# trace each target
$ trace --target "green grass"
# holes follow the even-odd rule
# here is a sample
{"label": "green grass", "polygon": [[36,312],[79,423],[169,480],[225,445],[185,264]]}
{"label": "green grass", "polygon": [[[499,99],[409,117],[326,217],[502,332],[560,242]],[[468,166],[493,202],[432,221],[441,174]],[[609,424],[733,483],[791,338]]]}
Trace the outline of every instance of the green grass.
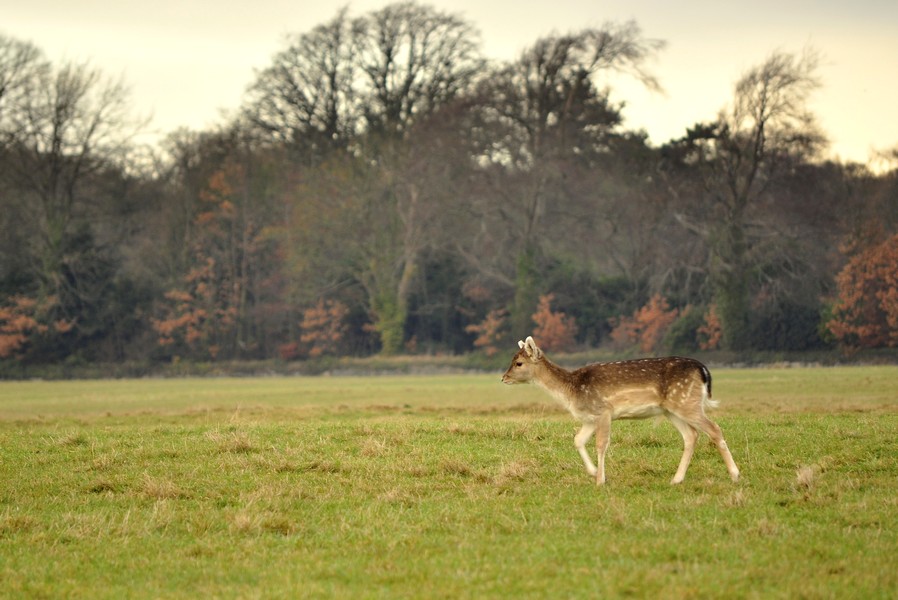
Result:
{"label": "green grass", "polygon": [[712,415],[721,425],[744,479],[731,484],[721,459],[706,441],[699,447],[683,486],[668,486],[682,450],[679,434],[664,421],[623,421],[614,423],[606,487],[594,487],[572,445],[577,425],[536,388],[501,386],[498,376],[214,379],[0,383],[0,597],[275,597],[446,597],[567,597],[886,598],[898,595],[898,369],[892,367],[714,371],[714,394],[723,404]]}

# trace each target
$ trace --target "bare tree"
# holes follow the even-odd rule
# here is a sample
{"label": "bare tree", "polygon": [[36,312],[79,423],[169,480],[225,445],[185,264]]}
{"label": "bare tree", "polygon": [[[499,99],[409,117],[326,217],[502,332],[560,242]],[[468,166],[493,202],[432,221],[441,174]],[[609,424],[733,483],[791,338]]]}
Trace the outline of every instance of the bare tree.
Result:
{"label": "bare tree", "polygon": [[247,113],[251,122],[272,137],[293,147],[302,148],[313,155],[322,153],[333,147],[345,146],[358,127],[358,106],[355,101],[356,68],[353,27],[345,9],[341,9],[331,21],[315,28],[309,33],[291,37],[289,47],[275,55],[272,65],[260,72],[249,90]]}
{"label": "bare tree", "polygon": [[40,69],[35,72],[33,85],[10,116],[11,140],[6,154],[7,182],[17,190],[27,220],[22,226],[32,228],[30,254],[33,260],[32,269],[42,297],[73,298],[75,302],[88,301],[93,292],[94,271],[103,263],[95,255],[96,222],[105,215],[103,181],[113,181],[108,176],[109,168],[124,167],[132,137],[142,125],[129,115],[128,90],[121,81],[109,80],[88,65],[68,63],[57,69]]}
{"label": "bare tree", "polygon": [[21,252],[28,240],[27,229],[23,225],[25,218],[25,208],[14,191],[9,154],[15,141],[19,138],[25,121],[22,117],[22,111],[30,94],[35,92],[49,69],[48,64],[40,51],[33,45],[0,35],[0,281],[13,277],[13,273],[26,270],[26,257]]}
{"label": "bare tree", "polygon": [[39,49],[29,43],[20,41],[0,35],[0,145],[8,143],[14,139],[19,132],[18,128],[23,125],[21,115],[18,114],[24,106],[29,95],[37,92],[38,86],[45,78],[50,68]]}
{"label": "bare tree", "polygon": [[[480,114],[481,123],[473,131],[482,133],[481,162],[493,179],[491,190],[474,209],[483,212],[483,220],[496,222],[495,231],[502,231],[514,252],[499,255],[507,261],[502,267],[479,265],[480,270],[515,274],[510,283],[515,291],[512,319],[515,330],[527,330],[538,292],[536,288],[536,261],[545,248],[545,223],[556,223],[561,233],[572,223],[580,225],[585,217],[592,224],[602,212],[597,205],[598,190],[584,198],[581,190],[571,189],[572,174],[596,169],[597,161],[608,152],[614,131],[621,121],[620,109],[610,102],[608,91],[599,87],[601,73],[619,71],[631,74],[651,89],[660,89],[658,82],[643,66],[664,45],[661,41],[644,38],[635,22],[620,25],[610,23],[599,29],[589,29],[566,35],[554,35],[539,40],[516,61],[504,66],[484,81],[479,93],[487,100]],[[590,211],[583,211],[575,204],[592,203]],[[478,253],[491,258],[496,254]]]}
{"label": "bare tree", "polygon": [[[468,90],[484,64],[479,54],[479,36],[473,27],[459,18],[413,2],[393,4],[348,22],[345,10],[325,28],[319,28],[277,59],[275,67],[266,71],[257,89],[266,95],[255,118],[292,114],[300,125],[292,128],[275,119],[268,119],[270,127],[291,135],[349,140],[352,132],[352,148],[343,143],[347,156],[321,154],[320,174],[300,173],[294,214],[319,225],[296,224],[296,234],[316,246],[340,244],[326,252],[328,256],[345,256],[345,272],[363,288],[368,299],[368,309],[386,354],[401,351],[410,295],[421,257],[435,225],[432,216],[439,189],[430,186],[430,176],[408,146],[412,129]],[[353,230],[350,241],[345,235],[329,240],[318,235],[326,226],[322,220],[331,211],[337,209]],[[333,177],[344,177],[341,188],[357,190],[349,196],[334,190],[324,199],[305,193]],[[321,199],[332,203],[326,211],[318,203]]]}
{"label": "bare tree", "polygon": [[812,50],[806,50],[800,55],[777,51],[761,64],[748,70],[735,85],[733,103],[722,111],[715,123],[693,129],[685,141],[691,149],[691,161],[699,165],[703,172],[704,192],[710,204],[700,219],[680,219],[707,239],[710,252],[710,272],[715,301],[723,324],[725,345],[735,350],[747,345],[751,271],[757,265],[753,259],[762,240],[781,237],[785,232],[763,214],[765,203],[776,202],[776,183],[782,182],[789,166],[812,157],[826,142],[807,106],[810,96],[821,85],[816,73],[820,63],[820,56]]}
{"label": "bare tree", "polygon": [[481,70],[483,62],[479,54],[479,36],[472,26],[458,17],[412,2],[390,4],[377,11],[350,20],[345,7],[329,22],[307,33],[291,37],[289,47],[276,55],[272,65],[260,72],[249,90],[247,112],[251,121],[276,139],[321,153],[334,146],[345,146],[353,135],[363,132],[398,132],[407,128],[413,118],[427,115],[465,90]]}
{"label": "bare tree", "polygon": [[358,92],[369,131],[390,133],[404,131],[415,117],[426,116],[464,92],[482,71],[484,62],[480,55],[479,34],[473,26],[458,17],[415,2],[391,4],[356,20],[353,27],[356,55],[363,78]]}

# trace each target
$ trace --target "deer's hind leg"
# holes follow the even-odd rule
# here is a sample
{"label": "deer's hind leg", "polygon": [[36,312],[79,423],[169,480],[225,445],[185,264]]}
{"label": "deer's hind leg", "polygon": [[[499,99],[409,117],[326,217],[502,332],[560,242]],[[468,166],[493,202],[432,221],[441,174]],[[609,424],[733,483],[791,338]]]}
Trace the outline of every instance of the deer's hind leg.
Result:
{"label": "deer's hind leg", "polygon": [[708,434],[712,441],[715,445],[724,461],[733,482],[738,481],[740,472],[733,459],[726,442],[723,437],[721,429],[716,423],[709,419],[702,413],[695,421],[690,423],[695,427]]}

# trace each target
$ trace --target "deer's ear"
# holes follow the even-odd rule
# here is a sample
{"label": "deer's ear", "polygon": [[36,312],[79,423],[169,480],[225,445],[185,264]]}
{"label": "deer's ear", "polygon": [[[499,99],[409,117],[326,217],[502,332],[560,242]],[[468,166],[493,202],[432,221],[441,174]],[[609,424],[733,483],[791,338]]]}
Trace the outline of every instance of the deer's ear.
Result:
{"label": "deer's ear", "polygon": [[542,352],[536,344],[532,337],[528,336],[525,341],[523,347],[528,355],[532,360],[538,360],[542,358]]}

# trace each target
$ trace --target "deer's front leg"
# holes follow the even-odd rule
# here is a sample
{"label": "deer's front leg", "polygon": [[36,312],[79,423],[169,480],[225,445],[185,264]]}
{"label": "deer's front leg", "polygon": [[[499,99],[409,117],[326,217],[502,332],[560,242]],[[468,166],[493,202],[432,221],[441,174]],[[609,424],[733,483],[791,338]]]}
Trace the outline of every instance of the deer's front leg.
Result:
{"label": "deer's front leg", "polygon": [[605,482],[605,456],[610,443],[611,412],[607,412],[597,417],[595,424],[595,428],[597,455],[597,467],[595,475],[597,485],[603,485]]}
{"label": "deer's front leg", "polygon": [[596,424],[591,421],[584,421],[581,428],[575,437],[575,445],[590,476],[595,476],[597,472],[597,468],[593,463],[586,448],[586,444],[596,429]]}

